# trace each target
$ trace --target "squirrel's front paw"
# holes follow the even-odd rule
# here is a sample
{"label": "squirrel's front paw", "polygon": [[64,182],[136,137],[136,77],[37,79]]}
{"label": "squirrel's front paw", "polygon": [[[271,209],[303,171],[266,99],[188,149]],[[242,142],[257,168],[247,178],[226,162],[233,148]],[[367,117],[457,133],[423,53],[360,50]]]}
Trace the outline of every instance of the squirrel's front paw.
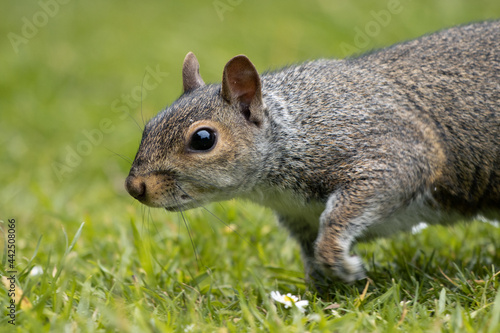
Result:
{"label": "squirrel's front paw", "polygon": [[352,283],[358,280],[366,278],[366,274],[361,259],[357,256],[353,255],[343,259],[341,262],[336,263],[332,265],[328,265],[322,264],[323,268],[327,270],[327,274],[333,274],[334,277],[338,278],[347,283]]}
{"label": "squirrel's front paw", "polygon": [[321,250],[319,247],[316,252],[316,260],[318,264],[322,269],[325,275],[333,279],[338,279],[347,283],[351,283],[366,278],[366,274],[361,259],[357,256],[353,255],[349,255],[348,251],[344,250],[338,251]]}

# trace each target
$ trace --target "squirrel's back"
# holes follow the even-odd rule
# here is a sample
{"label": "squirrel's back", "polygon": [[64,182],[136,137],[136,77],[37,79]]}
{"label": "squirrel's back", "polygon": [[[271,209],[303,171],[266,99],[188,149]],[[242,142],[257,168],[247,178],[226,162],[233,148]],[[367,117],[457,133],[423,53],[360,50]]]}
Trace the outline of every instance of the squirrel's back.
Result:
{"label": "squirrel's back", "polygon": [[440,182],[441,190],[434,195],[447,206],[461,206],[472,211],[478,208],[498,207],[500,198],[500,20],[456,27],[423,38],[390,48],[379,57],[366,57],[375,60],[371,63],[394,84],[400,94],[405,96],[411,107],[419,112],[429,125],[434,127],[446,155],[445,171]]}
{"label": "squirrel's back", "polygon": [[[296,137],[283,143],[292,143],[295,147],[283,147],[303,170],[297,182],[311,180],[310,186],[316,186],[314,196],[320,196],[323,191],[318,185],[317,178],[329,188],[345,181],[325,167],[321,176],[321,169],[308,170],[307,165],[344,165],[352,160],[384,158],[384,150],[393,150],[388,145],[407,147],[426,155],[422,163],[441,164],[433,186],[435,190],[433,196],[444,206],[458,206],[464,214],[482,208],[494,207],[500,200],[500,21],[491,21],[456,27],[354,58],[343,60],[318,60],[294,66],[262,76],[264,98],[274,119],[281,123],[282,135]],[[279,169],[275,171],[276,177],[286,171]]]}

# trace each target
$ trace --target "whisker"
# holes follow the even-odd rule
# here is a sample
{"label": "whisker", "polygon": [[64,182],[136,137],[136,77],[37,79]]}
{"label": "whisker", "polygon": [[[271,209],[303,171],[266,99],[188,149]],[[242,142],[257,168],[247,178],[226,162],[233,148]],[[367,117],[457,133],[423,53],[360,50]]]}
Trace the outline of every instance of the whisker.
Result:
{"label": "whisker", "polygon": [[226,227],[237,235],[244,241],[249,245],[255,250],[256,250],[256,248],[252,243],[229,224],[225,222],[220,218],[204,206],[200,206],[202,209],[206,211],[211,215],[217,220],[220,222]]}
{"label": "whisker", "polygon": [[182,175],[177,175],[179,181],[183,182],[183,181],[192,183],[196,183],[198,185],[202,185],[204,189],[208,189],[217,188],[217,186],[216,185],[205,180],[199,179],[193,177]]}
{"label": "whisker", "polygon": [[226,210],[224,206],[224,204],[223,206],[221,202],[219,202],[217,203],[220,208],[225,212],[226,212]]}
{"label": "whisker", "polygon": [[141,117],[143,124],[143,128],[140,130],[142,131],[145,126],[145,123],[143,113],[143,97],[144,81],[146,76],[146,72],[145,70],[141,85]]}
{"label": "whisker", "polygon": [[[198,205],[204,210],[208,212],[209,214],[226,227],[237,235],[248,244],[253,248],[256,249],[254,245],[247,239],[232,227],[226,222],[224,221],[215,214],[208,209],[203,205]],[[197,200],[192,197],[179,186],[181,185],[176,184],[177,188],[192,200],[196,202],[196,203],[200,203]]]}
{"label": "whisker", "polygon": [[106,147],[105,149],[106,149],[113,154],[121,158],[127,162],[131,165],[133,164],[132,160],[124,155],[117,153]]}
{"label": "whisker", "polygon": [[[183,210],[179,210],[180,215],[188,233],[195,257],[198,267],[201,263],[202,266],[204,266],[201,262],[200,258],[195,246],[193,238],[191,232],[191,228],[190,228],[186,218]],[[176,196],[172,196],[177,205],[178,204],[177,199],[174,197]]]}
{"label": "whisker", "polygon": [[[182,218],[180,218],[181,216],[180,212],[177,213],[178,218],[177,229],[177,242],[179,245],[181,241],[180,234],[181,226],[181,222]],[[168,214],[167,211],[166,213]]]}
{"label": "whisker", "polygon": [[[188,232],[195,257],[199,269],[200,266],[204,268],[209,276],[211,281],[216,283],[216,279],[214,277],[212,273],[212,269],[203,263],[199,254],[196,249],[189,225],[185,216],[183,210],[179,210],[179,214],[180,214]],[[174,194],[172,197],[174,201],[175,201],[177,205],[179,204],[177,199]]]}
{"label": "whisker", "polygon": [[141,205],[141,216],[142,224],[141,226],[143,231],[144,231],[144,227],[146,218],[146,214],[147,206],[143,205]]}
{"label": "whisker", "polygon": [[150,226],[151,224],[154,228],[155,233],[158,234],[159,232],[157,226],[153,217],[152,211],[150,207],[147,208],[148,212],[148,218],[147,231],[151,236],[151,230]]}
{"label": "whisker", "polygon": [[[141,132],[142,133],[143,131],[143,127],[142,129],[140,125],[136,120],[130,113],[131,112],[126,111],[127,114],[130,119],[132,119],[132,120],[137,126]],[[141,93],[142,95],[142,90]],[[142,109],[141,112],[142,114]],[[141,102],[142,104],[142,101]]]}
{"label": "whisker", "polygon": [[154,228],[154,232],[157,234],[159,234],[160,231],[159,230],[156,223],[155,222],[153,218],[151,213],[151,209],[149,209],[151,218],[151,221]]}

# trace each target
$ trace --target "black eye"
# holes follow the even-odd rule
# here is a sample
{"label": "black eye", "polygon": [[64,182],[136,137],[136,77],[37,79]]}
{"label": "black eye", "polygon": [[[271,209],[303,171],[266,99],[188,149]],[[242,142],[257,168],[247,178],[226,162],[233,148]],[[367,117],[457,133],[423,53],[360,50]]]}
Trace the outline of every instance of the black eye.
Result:
{"label": "black eye", "polygon": [[203,128],[196,131],[191,137],[189,144],[189,149],[196,151],[207,151],[211,149],[215,146],[216,142],[216,132],[211,129],[207,128]]}

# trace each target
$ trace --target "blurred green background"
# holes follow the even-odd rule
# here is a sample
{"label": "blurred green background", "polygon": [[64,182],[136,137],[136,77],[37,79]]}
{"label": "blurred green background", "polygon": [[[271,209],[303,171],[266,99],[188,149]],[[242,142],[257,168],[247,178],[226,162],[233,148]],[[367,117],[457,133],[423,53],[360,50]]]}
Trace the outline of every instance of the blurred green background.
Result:
{"label": "blurred green background", "polygon": [[[182,227],[176,214],[166,214],[162,211],[145,209],[128,196],[123,187],[123,182],[140,141],[143,124],[181,94],[181,64],[186,53],[191,50],[197,55],[205,82],[220,82],[223,66],[233,55],[246,54],[261,71],[320,57],[344,57],[353,52],[362,52],[385,46],[453,25],[500,17],[499,0],[341,1],[314,0],[263,1],[237,0],[203,1],[109,1],[43,0],[39,1],[4,1],[1,6],[0,38],[0,219],[16,218],[17,224],[18,265],[25,265],[34,252],[38,238],[43,236],[36,262],[43,264],[50,256],[61,257],[65,244],[63,229],[72,237],[82,222],[87,222],[77,246],[91,262],[102,250],[119,256],[124,242],[133,242],[130,219],[136,219],[148,229],[151,219],[161,234],[176,235]],[[281,243],[287,240],[285,232],[274,226],[270,212],[241,203],[224,203],[225,220],[244,230],[250,222],[249,233],[271,227]],[[300,270],[301,265],[295,244],[287,244],[293,269]],[[207,215],[202,211],[194,211],[193,229],[197,228],[196,216],[203,220]],[[203,244],[203,236],[193,230],[194,243]],[[154,72],[148,89],[140,89]],[[193,249],[182,249],[193,260]],[[202,259],[210,261],[208,252]]]}

